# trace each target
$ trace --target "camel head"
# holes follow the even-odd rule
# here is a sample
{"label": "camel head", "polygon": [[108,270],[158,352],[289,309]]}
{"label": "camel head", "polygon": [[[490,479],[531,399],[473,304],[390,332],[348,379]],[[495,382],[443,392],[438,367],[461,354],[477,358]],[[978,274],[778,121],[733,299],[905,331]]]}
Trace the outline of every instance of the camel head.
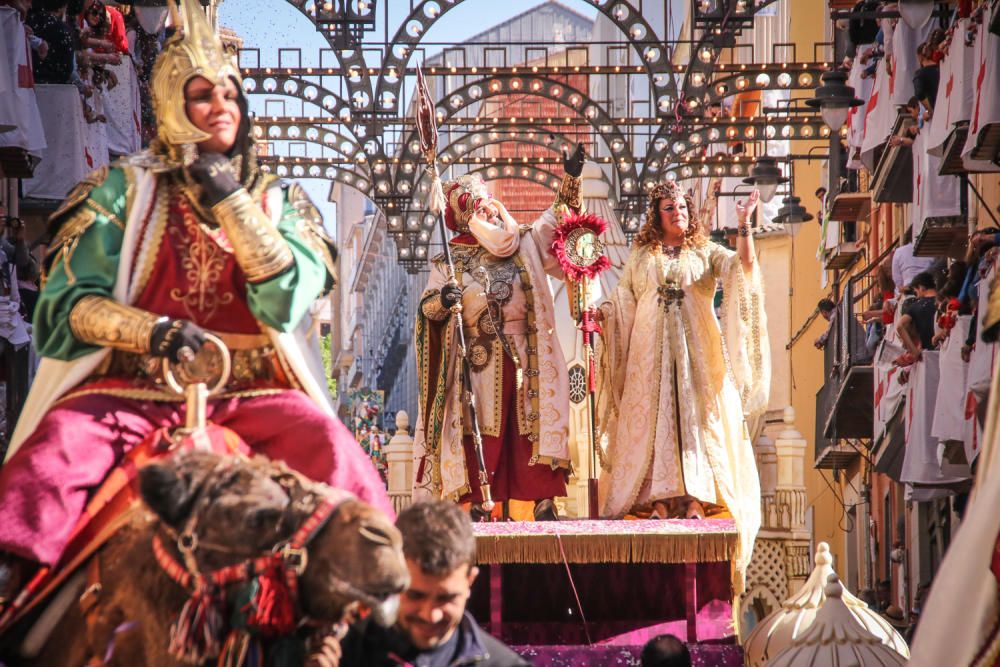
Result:
{"label": "camel head", "polygon": [[[209,572],[272,552],[274,546],[286,542],[306,522],[331,490],[288,469],[284,464],[259,457],[223,456],[205,452],[183,452],[163,462],[149,465],[140,470],[140,488],[144,501],[165,525],[182,538],[193,533],[195,537],[193,556],[200,571]],[[316,622],[337,623],[360,603],[372,608],[377,621],[389,624],[394,623],[399,594],[409,583],[399,532],[383,513],[352,497],[342,501],[306,546],[298,587],[303,611]]]}

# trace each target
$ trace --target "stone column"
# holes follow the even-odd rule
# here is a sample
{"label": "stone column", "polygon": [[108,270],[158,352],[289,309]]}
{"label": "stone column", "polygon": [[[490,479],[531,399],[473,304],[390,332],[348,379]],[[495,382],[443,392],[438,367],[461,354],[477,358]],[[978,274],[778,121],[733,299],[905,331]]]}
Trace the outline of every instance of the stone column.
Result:
{"label": "stone column", "polygon": [[761,527],[766,530],[779,528],[775,502],[777,475],[777,460],[775,443],[765,432],[758,437],[755,447],[761,488]]}
{"label": "stone column", "polygon": [[412,498],[413,470],[413,439],[409,434],[409,418],[405,411],[400,410],[396,414],[395,420],[396,432],[385,447],[388,472],[388,494],[397,513],[411,504]]}
{"label": "stone column", "polygon": [[783,418],[785,426],[774,441],[777,459],[777,471],[775,503],[778,514],[777,524],[788,536],[784,539],[789,593],[793,593],[800,588],[809,574],[811,567],[809,556],[809,536],[806,525],[807,498],[804,474],[804,465],[807,443],[795,427],[795,410],[790,406],[785,408]]}

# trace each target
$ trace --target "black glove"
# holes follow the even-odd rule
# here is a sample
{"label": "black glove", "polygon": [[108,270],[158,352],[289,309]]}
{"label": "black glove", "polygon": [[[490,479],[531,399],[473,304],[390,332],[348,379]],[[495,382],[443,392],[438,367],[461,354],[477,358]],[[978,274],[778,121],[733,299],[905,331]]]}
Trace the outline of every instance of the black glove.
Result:
{"label": "black glove", "polygon": [[242,187],[237,178],[234,168],[226,157],[218,153],[202,153],[188,168],[189,175],[203,188],[205,203],[209,206],[213,206],[238,190]]}
{"label": "black glove", "polygon": [[175,319],[161,321],[154,326],[150,339],[151,347],[150,353],[155,356],[166,357],[175,364],[181,361],[178,356],[179,351],[186,347],[193,353],[197,353],[205,343],[205,331],[198,326],[186,320]]}
{"label": "black glove", "polygon": [[451,284],[447,284],[442,289],[440,293],[440,303],[444,308],[449,309],[454,305],[461,301],[463,291],[461,287]]}
{"label": "black glove", "polygon": [[565,151],[563,153],[563,164],[565,173],[574,177],[580,177],[586,157],[582,144],[577,144],[572,153]]}

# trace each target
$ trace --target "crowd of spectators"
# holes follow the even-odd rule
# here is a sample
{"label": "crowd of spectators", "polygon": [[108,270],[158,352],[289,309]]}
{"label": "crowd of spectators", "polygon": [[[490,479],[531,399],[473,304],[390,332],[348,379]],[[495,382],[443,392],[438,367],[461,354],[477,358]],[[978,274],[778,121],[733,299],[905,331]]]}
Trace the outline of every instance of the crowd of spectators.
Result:
{"label": "crowd of spectators", "polygon": [[[162,27],[151,34],[144,29],[135,10],[119,9],[116,3],[101,0],[0,0],[18,9],[22,14],[32,52],[34,82],[44,84],[73,84],[79,89],[86,119],[89,123],[107,122],[107,117],[96,110],[94,100],[101,91],[110,91],[119,85],[118,77],[110,66],[117,66],[129,58],[134,65],[141,85],[148,82],[151,67],[163,38]],[[135,110],[148,125],[153,118],[152,109],[147,109],[149,95],[142,95],[143,108]]]}
{"label": "crowd of spectators", "polygon": [[[74,158],[87,161],[86,171],[147,144],[155,137],[156,125],[149,88],[153,65],[166,36],[166,7],[135,7],[106,0],[0,0],[0,7],[7,7],[24,32],[31,66],[19,66],[16,79],[20,88],[33,89],[36,85],[73,86],[80,92],[81,115],[89,128],[108,124],[112,111],[127,119],[135,119],[134,142],[123,149],[110,140],[102,160],[90,154]],[[7,440],[19,413],[30,381],[32,366],[30,355],[31,316],[40,285],[37,264],[40,249],[25,245],[25,227],[13,202],[0,200],[0,392],[4,406],[0,419],[0,445]],[[51,150],[61,139],[46,136],[50,151],[35,170],[36,176],[68,156]],[[139,87],[137,94],[109,95],[110,91],[130,85]],[[57,111],[39,101],[38,112],[43,115]],[[6,182],[0,179],[5,194],[9,191]]]}

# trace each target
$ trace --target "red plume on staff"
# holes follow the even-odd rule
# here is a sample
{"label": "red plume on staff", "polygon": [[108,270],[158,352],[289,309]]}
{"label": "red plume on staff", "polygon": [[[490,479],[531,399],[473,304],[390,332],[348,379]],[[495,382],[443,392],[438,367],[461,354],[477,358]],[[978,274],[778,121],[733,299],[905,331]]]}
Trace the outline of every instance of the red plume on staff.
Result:
{"label": "red plume on staff", "polygon": [[417,110],[416,123],[422,150],[430,163],[435,160],[438,138],[438,133],[433,102],[421,68],[418,64],[416,89],[417,101]]}
{"label": "red plume on staff", "polygon": [[436,154],[438,142],[438,132],[436,118],[435,107],[428,88],[421,67],[417,65],[416,102],[416,124],[421,148],[428,165],[428,171],[431,177],[431,188],[428,198],[428,208],[435,215],[443,213],[446,203],[440,178],[436,166]]}

